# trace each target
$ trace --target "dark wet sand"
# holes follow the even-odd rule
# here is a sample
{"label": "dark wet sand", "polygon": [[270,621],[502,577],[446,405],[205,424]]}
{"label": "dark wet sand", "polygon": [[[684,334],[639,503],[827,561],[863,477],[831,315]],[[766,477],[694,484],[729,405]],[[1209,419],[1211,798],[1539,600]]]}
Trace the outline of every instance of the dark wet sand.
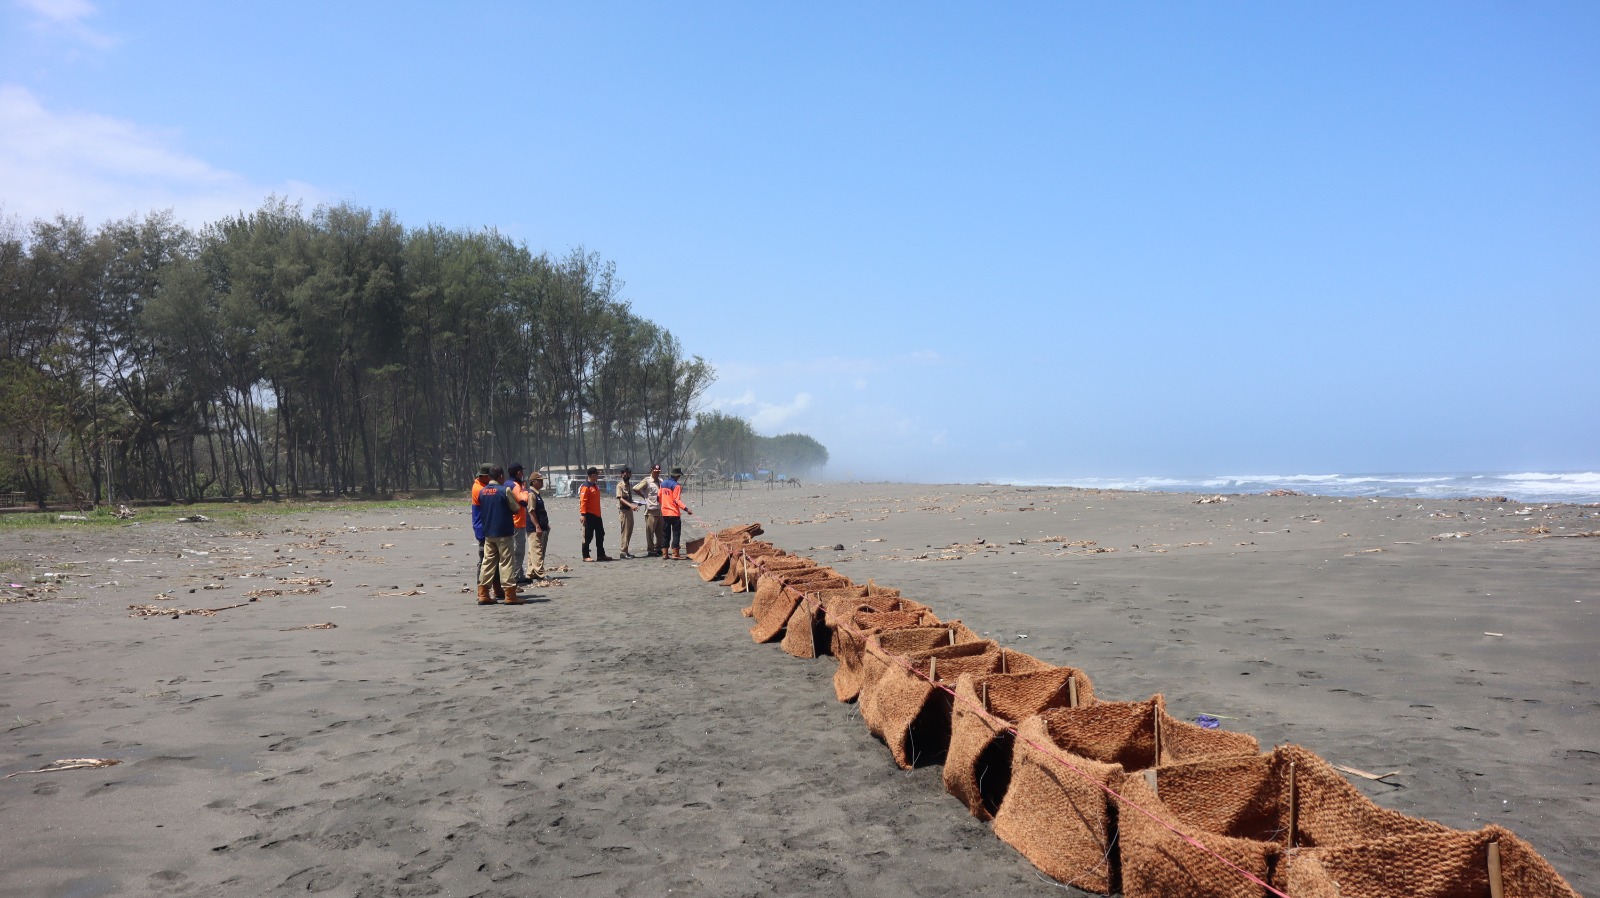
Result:
{"label": "dark wet sand", "polygon": [[[748,639],[743,597],[701,582],[690,565],[648,560],[580,566],[575,509],[557,500],[553,561],[577,568],[526,607],[477,608],[462,590],[474,549],[464,512],[406,508],[264,517],[247,533],[225,524],[180,525],[153,511],[140,528],[0,532],[6,582],[71,573],[47,601],[0,604],[0,775],[37,768],[58,758],[115,757],[121,766],[0,779],[0,895],[228,895],[320,891],[343,895],[873,895],[1062,894],[941,790],[938,767],[899,772],[851,707],[832,700],[831,660],[801,661]],[[1595,893],[1600,874],[1592,833],[1600,831],[1600,655],[1600,539],[1563,537],[1600,529],[1600,508],[1256,496],[1200,505],[1194,496],[955,486],[827,485],[689,495],[701,518],[718,526],[762,520],[775,543],[893,587],[1024,652],[1087,670],[1101,699],[1138,699],[1163,691],[1175,715],[1215,714],[1267,744],[1297,741],[1337,763],[1398,775],[1393,786],[1356,781],[1381,804],[1466,829],[1497,822],[1527,838],[1583,893]],[[275,595],[211,616],[129,618],[129,603],[195,608],[231,605],[280,577],[329,577],[316,593]]]}

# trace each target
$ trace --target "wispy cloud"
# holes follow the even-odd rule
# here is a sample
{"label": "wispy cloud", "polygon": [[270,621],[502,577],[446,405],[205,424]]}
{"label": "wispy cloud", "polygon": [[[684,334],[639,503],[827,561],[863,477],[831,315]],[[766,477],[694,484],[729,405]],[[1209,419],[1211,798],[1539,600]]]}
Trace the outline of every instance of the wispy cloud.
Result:
{"label": "wispy cloud", "polygon": [[59,112],[46,108],[28,89],[14,85],[0,85],[0,197],[4,198],[7,213],[26,219],[53,217],[57,212],[83,217],[91,224],[171,207],[180,219],[194,226],[257,207],[269,193],[317,202],[316,190],[297,182],[263,186],[179,150],[176,138],[125,119],[91,113]]}
{"label": "wispy cloud", "polygon": [[748,390],[736,397],[712,398],[707,404],[712,409],[731,412],[745,416],[757,431],[773,432],[794,418],[812,407],[814,401],[812,395],[806,392],[797,393],[792,400],[785,402],[772,402],[758,399],[753,390]]}
{"label": "wispy cloud", "polygon": [[758,430],[776,430],[791,419],[809,409],[812,404],[812,396],[808,393],[802,392],[795,395],[793,400],[784,404],[760,403],[758,409],[751,417],[752,426]]}
{"label": "wispy cloud", "polygon": [[72,38],[98,48],[106,48],[117,44],[116,38],[87,26],[86,21],[98,11],[88,0],[17,0],[18,4],[36,15],[36,26],[60,31]]}

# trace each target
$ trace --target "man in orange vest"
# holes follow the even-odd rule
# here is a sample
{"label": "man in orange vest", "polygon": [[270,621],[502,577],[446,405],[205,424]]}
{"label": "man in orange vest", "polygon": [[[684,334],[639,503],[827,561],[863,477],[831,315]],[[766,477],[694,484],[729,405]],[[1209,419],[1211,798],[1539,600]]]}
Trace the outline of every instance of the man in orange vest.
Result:
{"label": "man in orange vest", "polygon": [[[601,492],[598,480],[598,468],[590,467],[586,471],[587,478],[579,492],[580,515],[583,525],[582,559],[586,562],[595,561],[603,562],[612,560],[604,551],[604,530],[602,514]],[[595,556],[591,559],[590,552],[591,538],[595,545]]]}
{"label": "man in orange vest", "polygon": [[[481,490],[491,481],[492,464],[485,462],[479,466],[478,473],[471,486],[470,506],[472,525],[478,545],[478,559],[477,568],[482,566],[485,544],[484,522],[479,498]],[[498,576],[498,569],[496,569],[494,585],[497,596],[500,584]]]}
{"label": "man in orange vest", "polygon": [[679,480],[683,475],[681,468],[674,467],[671,472],[671,476],[661,482],[659,495],[662,531],[658,542],[663,560],[669,558],[680,560],[684,559],[681,549],[681,514],[694,514],[682,501],[682,487]]}
{"label": "man in orange vest", "polygon": [[523,585],[530,583],[531,579],[527,576],[525,565],[528,541],[528,519],[531,494],[524,486],[524,467],[518,462],[513,462],[507,470],[507,486],[517,504],[513,517],[513,550],[516,574],[516,584]]}
{"label": "man in orange vest", "polygon": [[[512,554],[514,529],[513,516],[517,506],[508,487],[503,469],[496,467],[491,469],[490,480],[478,493],[485,535],[485,549],[478,580],[478,605],[494,604],[498,596],[508,605],[525,604],[518,594]],[[497,597],[492,590],[497,577],[500,584]]]}

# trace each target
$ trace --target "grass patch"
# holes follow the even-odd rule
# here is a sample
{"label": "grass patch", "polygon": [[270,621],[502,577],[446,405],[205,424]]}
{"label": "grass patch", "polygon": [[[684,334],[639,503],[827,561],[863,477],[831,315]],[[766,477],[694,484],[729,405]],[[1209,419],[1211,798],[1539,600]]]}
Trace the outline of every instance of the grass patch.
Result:
{"label": "grass patch", "polygon": [[[136,509],[137,515],[130,519],[117,519],[112,508],[103,506],[90,512],[62,511],[11,513],[0,515],[0,530],[30,530],[71,527],[101,528],[141,524],[175,523],[178,518],[202,515],[211,522],[241,526],[262,518],[295,514],[366,513],[385,510],[420,509],[459,509],[465,505],[466,495],[418,498],[311,500],[300,499],[266,500],[236,503],[198,503],[190,505],[146,506]],[[61,515],[82,516],[85,520],[61,520]]]}

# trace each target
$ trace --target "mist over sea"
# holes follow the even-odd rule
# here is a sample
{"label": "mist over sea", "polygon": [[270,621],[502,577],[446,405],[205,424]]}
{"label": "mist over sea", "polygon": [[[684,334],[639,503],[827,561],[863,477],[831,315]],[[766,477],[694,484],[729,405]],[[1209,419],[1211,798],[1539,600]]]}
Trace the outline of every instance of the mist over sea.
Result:
{"label": "mist over sea", "polygon": [[1525,472],[1521,473],[1468,473],[1276,474],[1227,475],[1194,479],[1151,477],[1123,478],[987,478],[987,482],[1034,486],[1055,486],[1122,490],[1236,494],[1259,493],[1277,489],[1289,489],[1308,494],[1344,497],[1392,497],[1439,499],[1504,496],[1513,501],[1528,503],[1600,503],[1600,472],[1573,472],[1559,473]]}

